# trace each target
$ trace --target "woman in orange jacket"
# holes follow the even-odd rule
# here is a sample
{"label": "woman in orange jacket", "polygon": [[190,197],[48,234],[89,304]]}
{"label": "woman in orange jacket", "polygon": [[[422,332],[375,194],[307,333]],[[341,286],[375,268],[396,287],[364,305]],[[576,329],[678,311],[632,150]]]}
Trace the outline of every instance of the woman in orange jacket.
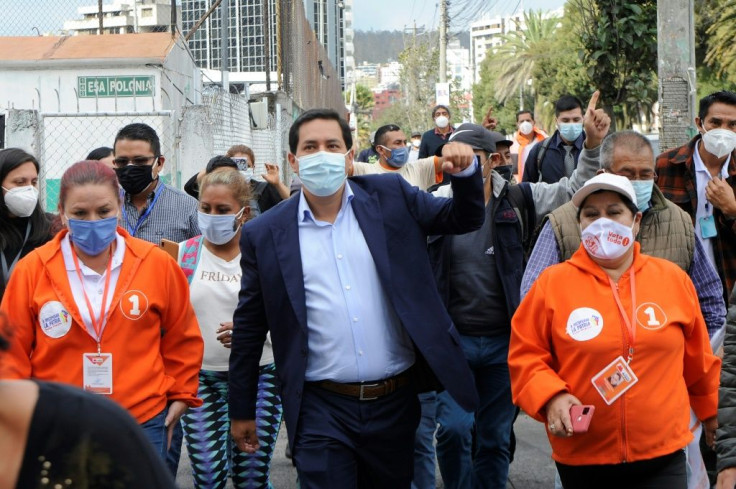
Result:
{"label": "woman in orange jacket", "polygon": [[117,224],[121,204],[115,172],[99,162],[83,161],[71,166],[61,178],[59,212],[66,229],[45,245],[36,249],[18,263],[8,284],[0,307],[13,325],[11,347],[0,366],[1,378],[33,378],[76,385],[88,391],[109,396],[129,411],[141,425],[159,453],[165,456],[172,429],[187,407],[202,404],[197,397],[198,375],[203,353],[203,341],[190,303],[187,281],[175,260],[152,244],[132,237]]}
{"label": "woman in orange jacket", "polygon": [[[689,406],[704,423],[707,439],[711,444],[715,436],[720,360],[713,355],[693,285],[687,275],[670,262],[641,254],[635,239],[641,218],[633,187],[625,177],[602,173],[589,181],[573,196],[582,232],[582,245],[570,260],[547,269],[536,282],[513,317],[509,359],[513,401],[535,419],[544,422],[564,488],[687,488],[684,448],[691,440]],[[576,430],[587,418],[570,412],[581,405],[592,406],[588,431]]]}

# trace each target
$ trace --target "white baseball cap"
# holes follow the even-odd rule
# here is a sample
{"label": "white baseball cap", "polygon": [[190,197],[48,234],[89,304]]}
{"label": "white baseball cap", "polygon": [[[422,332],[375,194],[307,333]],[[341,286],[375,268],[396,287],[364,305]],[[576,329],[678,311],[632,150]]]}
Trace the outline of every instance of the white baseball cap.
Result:
{"label": "white baseball cap", "polygon": [[591,194],[600,190],[606,190],[616,192],[622,195],[632,202],[637,205],[636,194],[632,185],[628,178],[610,173],[601,173],[587,181],[572,197],[572,202],[576,207],[580,207],[586,198]]}

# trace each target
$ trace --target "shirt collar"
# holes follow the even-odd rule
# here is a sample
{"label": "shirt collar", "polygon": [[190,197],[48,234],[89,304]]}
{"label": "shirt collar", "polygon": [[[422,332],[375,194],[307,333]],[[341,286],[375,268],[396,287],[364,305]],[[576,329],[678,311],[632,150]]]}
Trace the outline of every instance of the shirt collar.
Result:
{"label": "shirt collar", "polygon": [[[696,172],[703,172],[707,174],[710,180],[710,173],[706,167],[700,156],[699,151],[699,147],[703,144],[701,139],[696,145],[695,150],[693,153],[693,160],[694,168]],[[728,169],[731,158],[731,154],[729,153],[721,168],[720,173],[721,178],[725,179],[729,177]]]}
{"label": "shirt collar", "polygon": [[[298,219],[299,223],[320,222],[315,219],[303,192],[303,191],[299,194],[298,215]],[[342,214],[347,206],[352,200],[355,197],[347,179],[344,183],[344,188],[340,210],[338,214],[338,218]]]}
{"label": "shirt collar", "polygon": [[[62,238],[61,245],[61,249],[67,271],[75,271],[75,267],[71,249],[70,234],[68,233]],[[111,270],[115,269],[121,266],[123,261],[125,249],[125,240],[120,234],[116,232],[116,248],[112,256]],[[85,276],[99,276],[101,275],[89,268],[80,261],[80,271]]]}
{"label": "shirt collar", "polygon": [[434,133],[444,139],[448,138],[452,133],[453,133],[454,129],[451,124],[450,126],[449,124],[449,131],[446,133],[441,133],[438,127],[435,126],[434,131]]}

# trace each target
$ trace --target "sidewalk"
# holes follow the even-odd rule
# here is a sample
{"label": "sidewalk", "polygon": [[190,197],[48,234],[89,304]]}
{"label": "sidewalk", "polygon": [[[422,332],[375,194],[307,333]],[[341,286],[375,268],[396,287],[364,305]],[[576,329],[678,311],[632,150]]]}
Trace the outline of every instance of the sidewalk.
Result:
{"label": "sidewalk", "polygon": [[[519,489],[552,489],[554,485],[554,464],[550,457],[551,450],[542,424],[535,421],[521,413],[515,424],[515,431],[517,439],[517,446],[515,459],[510,468],[508,488]],[[285,430],[282,426],[272,464],[271,473],[271,479],[274,489],[296,489],[296,472],[291,463],[284,455],[286,441]],[[177,486],[181,489],[193,489],[191,470],[186,452],[186,447],[183,447],[177,482]],[[438,470],[437,472],[437,488],[444,488]],[[229,483],[228,488],[233,487]]]}

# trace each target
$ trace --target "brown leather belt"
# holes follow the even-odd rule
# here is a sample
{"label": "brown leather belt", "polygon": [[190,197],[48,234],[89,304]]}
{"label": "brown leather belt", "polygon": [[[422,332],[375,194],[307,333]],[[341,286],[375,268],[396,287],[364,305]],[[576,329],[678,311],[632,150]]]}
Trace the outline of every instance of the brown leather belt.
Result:
{"label": "brown leather belt", "polygon": [[312,384],[325,390],[346,396],[356,398],[362,401],[375,400],[390,394],[409,383],[409,376],[408,372],[404,372],[393,377],[379,381],[359,383],[340,383],[327,380],[314,382]]}

